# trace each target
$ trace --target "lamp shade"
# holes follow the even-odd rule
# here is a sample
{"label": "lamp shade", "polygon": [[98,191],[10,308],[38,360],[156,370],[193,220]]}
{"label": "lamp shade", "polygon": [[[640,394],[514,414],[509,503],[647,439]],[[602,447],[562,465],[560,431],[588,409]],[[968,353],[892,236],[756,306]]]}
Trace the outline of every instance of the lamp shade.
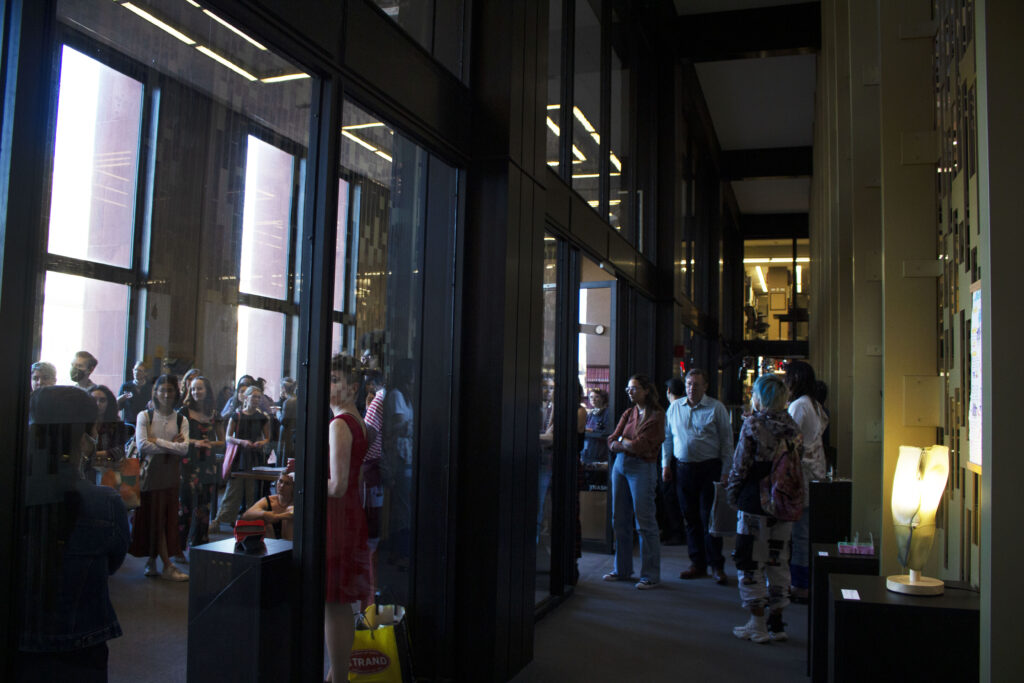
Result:
{"label": "lamp shade", "polygon": [[887,584],[890,590],[919,594],[942,594],[942,581],[921,576],[934,541],[936,511],[946,485],[949,470],[948,447],[935,445],[927,448],[900,445],[900,453],[894,476],[891,504],[899,561],[909,570],[909,574],[889,577]]}

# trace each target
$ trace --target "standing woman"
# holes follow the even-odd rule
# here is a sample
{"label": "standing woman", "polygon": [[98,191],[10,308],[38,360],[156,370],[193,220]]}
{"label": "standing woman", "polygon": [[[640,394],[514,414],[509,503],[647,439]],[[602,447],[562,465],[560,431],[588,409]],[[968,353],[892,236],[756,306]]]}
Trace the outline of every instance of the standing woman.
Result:
{"label": "standing woman", "polygon": [[[129,435],[126,427],[119,419],[116,400],[109,388],[103,385],[98,385],[90,392],[96,404],[98,412],[96,451],[91,463],[86,464],[86,466],[109,468],[120,462],[125,456],[124,447]],[[85,475],[87,479],[94,480],[95,473],[86,468]]]}
{"label": "standing woman", "polygon": [[658,463],[661,445],[664,440],[665,418],[657,398],[657,390],[646,375],[637,374],[630,377],[626,390],[633,405],[623,413],[615,430],[607,439],[608,445],[615,458],[611,473],[613,505],[613,525],[615,537],[615,570],[603,576],[606,581],[630,581],[632,570],[632,532],[634,524],[639,533],[642,563],[640,580],[634,586],[642,590],[654,588],[660,582],[660,550],[659,531],[656,520],[655,489],[658,479]]}
{"label": "standing woman", "polygon": [[[270,441],[269,428],[269,418],[257,408],[262,398],[262,393],[257,386],[252,385],[239,391],[241,409],[235,411],[230,417],[226,432],[226,442],[236,444],[237,452],[230,467],[230,472],[250,472],[253,467],[263,465],[263,447]],[[210,527],[211,532],[219,530],[219,522],[234,524],[240,512],[240,506],[244,501],[243,510],[248,509],[256,500],[256,482],[250,478],[244,480],[230,476],[228,480],[222,503],[216,518]]]}
{"label": "standing woman", "polygon": [[826,459],[823,444],[823,436],[828,423],[828,418],[823,408],[814,398],[817,383],[813,367],[804,361],[793,361],[788,364],[785,375],[785,382],[790,394],[788,412],[799,428],[803,437],[804,453],[802,464],[804,479],[804,491],[803,512],[800,519],[793,523],[790,567],[792,583],[791,596],[795,602],[805,602],[809,597],[809,485],[812,480],[823,479],[826,473]]}
{"label": "standing woman", "polygon": [[[152,401],[155,410],[142,410],[137,417],[135,437],[140,456],[149,462],[141,494],[141,504],[136,513],[130,552],[133,556],[149,558],[145,566],[145,576],[162,578],[174,581],[187,581],[189,577],[171,562],[170,557],[181,553],[178,529],[178,495],[180,460],[188,451],[189,422],[174,411],[180,392],[175,375],[161,375],[153,386]],[[156,566],[157,555],[162,559],[163,573],[158,573]]]}
{"label": "standing woman", "polygon": [[208,534],[210,503],[212,499],[212,487],[216,486],[218,480],[216,458],[212,450],[224,444],[224,429],[215,408],[211,384],[205,376],[199,375],[192,379],[180,413],[187,419],[189,427],[189,451],[182,460],[180,489],[179,532],[187,549],[209,542]]}
{"label": "standing woman", "polygon": [[588,394],[592,408],[588,411],[585,427],[585,442],[581,459],[584,464],[591,464],[607,462],[608,452],[607,437],[611,431],[613,417],[609,403],[607,390],[593,387]]}
{"label": "standing woman", "polygon": [[366,428],[355,402],[361,379],[361,370],[357,359],[339,354],[333,357],[331,363],[329,399],[333,417],[329,426],[329,467],[326,540],[325,639],[331,667],[326,680],[339,682],[348,680],[348,667],[354,636],[353,604],[372,595],[372,576],[366,522],[359,496],[359,475],[368,445]]}
{"label": "standing woman", "polygon": [[754,384],[751,401],[753,412],[743,422],[727,481],[728,500],[738,508],[735,558],[741,603],[751,613],[748,622],[732,629],[735,637],[758,643],[787,640],[782,619],[782,610],[789,604],[790,572],[787,561],[786,544],[790,539],[793,523],[768,516],[761,505],[761,483],[770,473],[773,462],[783,448],[795,448],[802,451],[802,438],[798,427],[786,410],[788,391],[782,379],[771,373],[760,375]]}

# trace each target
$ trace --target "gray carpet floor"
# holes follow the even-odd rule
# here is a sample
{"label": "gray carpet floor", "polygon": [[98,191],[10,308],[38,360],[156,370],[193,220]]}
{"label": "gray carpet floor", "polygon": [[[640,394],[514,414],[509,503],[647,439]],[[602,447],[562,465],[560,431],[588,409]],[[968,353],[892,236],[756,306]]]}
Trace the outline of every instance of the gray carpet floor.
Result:
{"label": "gray carpet floor", "polygon": [[[601,576],[613,568],[612,556],[586,552],[581,562],[581,579],[572,596],[540,620],[536,627],[534,659],[514,680],[518,682],[686,681],[690,683],[756,680],[760,683],[805,681],[806,606],[791,606],[785,614],[790,641],[758,645],[733,638],[731,628],[747,620],[738,600],[734,568],[728,562],[729,586],[716,586],[710,579],[682,581],[675,577],[688,565],[685,546],[662,547],[662,583],[655,590],[637,591],[630,582],[603,583]],[[143,577],[144,560],[128,557],[124,565],[110,580],[111,596],[125,635],[110,642],[110,683],[140,682],[167,683],[185,681],[188,585]]]}
{"label": "gray carpet floor", "polygon": [[[614,568],[611,555],[586,553],[580,563],[581,579],[572,596],[540,620],[535,628],[534,660],[513,679],[516,683],[616,682],[686,681],[690,683],[756,680],[760,683],[806,681],[807,606],[792,605],[784,613],[789,641],[781,643],[756,644],[734,638],[731,627],[744,623],[748,616],[739,603],[734,566],[727,560],[729,586],[718,586],[709,579],[683,581],[676,577],[689,565],[685,546],[662,547],[662,583],[654,590],[638,591],[631,582],[602,582],[601,576]],[[638,570],[640,558],[635,558],[633,567]]]}

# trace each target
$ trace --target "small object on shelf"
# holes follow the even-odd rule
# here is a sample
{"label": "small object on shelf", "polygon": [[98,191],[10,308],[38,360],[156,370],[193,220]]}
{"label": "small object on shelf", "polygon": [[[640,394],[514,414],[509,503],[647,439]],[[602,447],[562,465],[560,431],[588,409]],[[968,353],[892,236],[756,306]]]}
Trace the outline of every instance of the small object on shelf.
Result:
{"label": "small object on shelf", "polygon": [[859,542],[859,533],[854,535],[854,540],[851,542],[844,541],[838,542],[838,553],[843,554],[868,555],[874,555],[875,553],[873,538],[873,534],[869,532],[869,542]]}

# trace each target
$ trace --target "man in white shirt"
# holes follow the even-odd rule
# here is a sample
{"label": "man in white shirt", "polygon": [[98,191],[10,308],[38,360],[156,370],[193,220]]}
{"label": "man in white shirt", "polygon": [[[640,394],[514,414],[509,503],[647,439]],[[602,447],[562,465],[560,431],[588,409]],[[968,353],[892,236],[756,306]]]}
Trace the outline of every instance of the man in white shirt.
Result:
{"label": "man in white shirt", "polygon": [[722,552],[722,539],[708,534],[711,507],[714,499],[714,482],[719,480],[724,466],[730,462],[733,454],[733,438],[729,415],[722,403],[706,394],[708,385],[707,376],[703,370],[695,368],[687,372],[685,382],[686,400],[674,401],[666,413],[666,436],[662,449],[663,478],[667,481],[674,480],[686,526],[690,567],[679,574],[681,579],[692,579],[706,576],[709,566],[716,583],[726,586],[727,580]]}

